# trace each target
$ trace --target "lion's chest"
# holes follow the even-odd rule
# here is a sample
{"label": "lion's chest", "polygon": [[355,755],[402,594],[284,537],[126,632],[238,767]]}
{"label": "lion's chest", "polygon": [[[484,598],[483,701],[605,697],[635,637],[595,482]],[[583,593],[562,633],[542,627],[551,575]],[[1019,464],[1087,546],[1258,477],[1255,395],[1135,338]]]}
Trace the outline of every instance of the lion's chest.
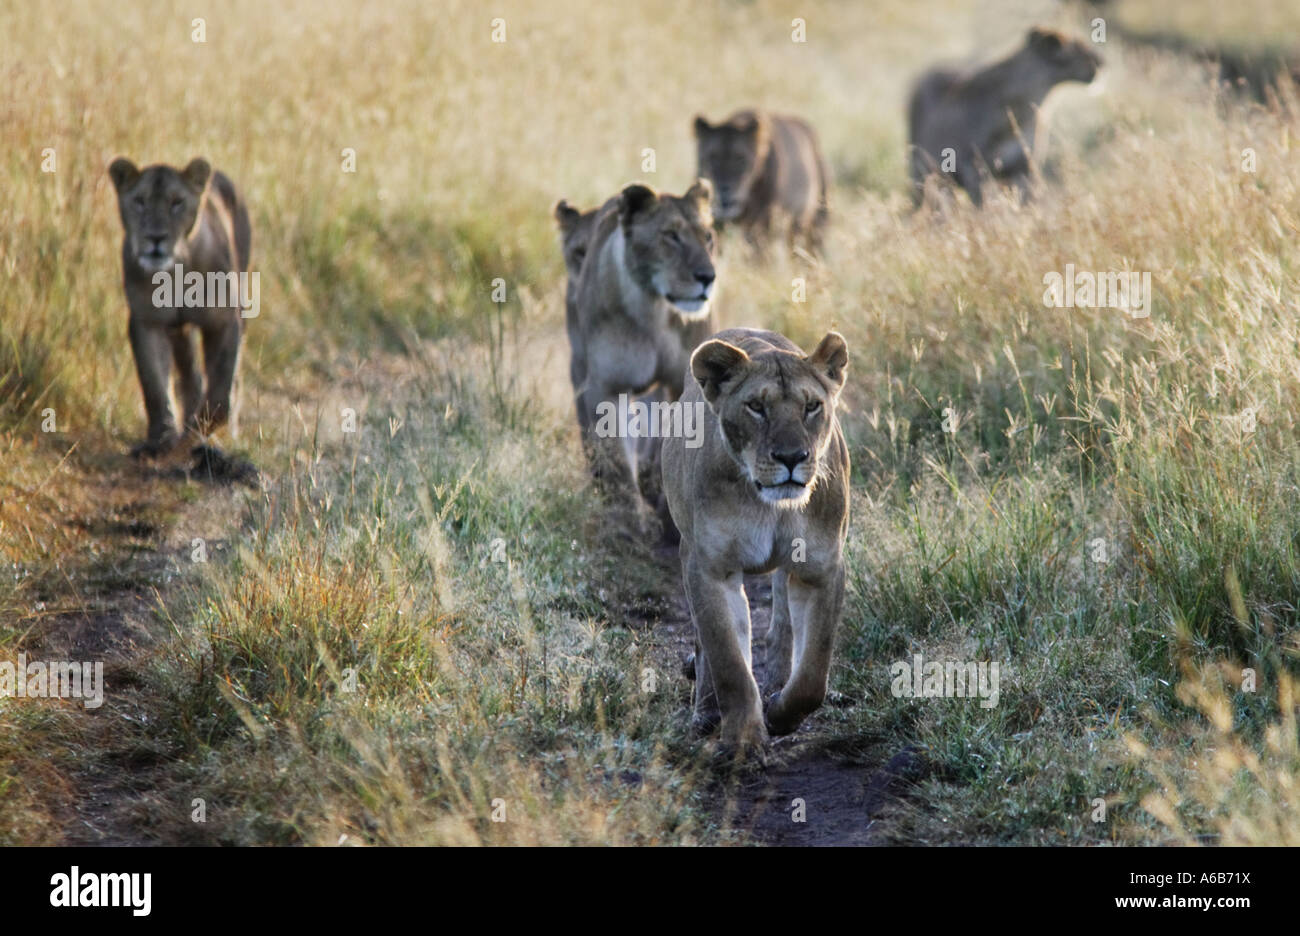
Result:
{"label": "lion's chest", "polygon": [[749,522],[741,524],[738,532],[733,531],[720,551],[727,555],[727,565],[743,570],[746,574],[765,574],[792,563],[805,562],[809,557],[809,543],[801,512],[761,510],[746,518]]}
{"label": "lion's chest", "polygon": [[681,328],[669,325],[666,314],[631,316],[621,311],[593,329],[587,339],[587,356],[593,373],[604,378],[604,382],[621,391],[636,393],[645,392],[659,382],[667,381],[678,390],[689,359]]}
{"label": "lion's chest", "polygon": [[132,318],[140,324],[159,327],[174,327],[190,325],[206,328],[222,325],[240,314],[240,304],[250,292],[247,275],[186,268],[182,265],[147,275],[126,276],[126,292]]}

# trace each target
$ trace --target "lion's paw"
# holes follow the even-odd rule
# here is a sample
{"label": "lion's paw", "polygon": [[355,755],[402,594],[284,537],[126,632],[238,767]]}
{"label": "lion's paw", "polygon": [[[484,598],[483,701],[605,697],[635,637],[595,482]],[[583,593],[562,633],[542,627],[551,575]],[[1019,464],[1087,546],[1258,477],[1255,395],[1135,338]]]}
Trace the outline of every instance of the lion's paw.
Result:
{"label": "lion's paw", "polygon": [[161,458],[175,449],[180,441],[180,435],[175,432],[169,432],[155,440],[148,440],[133,447],[130,452],[132,458],[139,460],[148,460]]}

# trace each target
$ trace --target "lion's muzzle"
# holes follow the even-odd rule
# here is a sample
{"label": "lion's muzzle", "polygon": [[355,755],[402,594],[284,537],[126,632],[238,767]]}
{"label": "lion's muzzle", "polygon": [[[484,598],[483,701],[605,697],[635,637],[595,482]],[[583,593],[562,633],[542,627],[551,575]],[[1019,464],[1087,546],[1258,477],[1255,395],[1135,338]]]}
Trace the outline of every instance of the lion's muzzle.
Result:
{"label": "lion's muzzle", "polygon": [[781,504],[785,506],[799,506],[811,496],[812,483],[816,476],[815,465],[810,462],[810,452],[806,449],[801,448],[783,451],[774,449],[770,454],[771,463],[753,472],[753,480],[760,497],[766,502]]}

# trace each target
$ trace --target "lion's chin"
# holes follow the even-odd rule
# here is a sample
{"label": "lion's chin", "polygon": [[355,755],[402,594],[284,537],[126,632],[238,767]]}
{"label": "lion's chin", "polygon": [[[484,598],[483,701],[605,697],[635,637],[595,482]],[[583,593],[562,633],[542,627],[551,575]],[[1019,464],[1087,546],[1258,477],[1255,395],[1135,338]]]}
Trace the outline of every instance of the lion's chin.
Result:
{"label": "lion's chin", "polygon": [[686,299],[671,298],[669,302],[683,319],[690,321],[702,319],[708,316],[709,309],[708,298]]}
{"label": "lion's chin", "polygon": [[142,270],[149,272],[155,272],[170,269],[176,264],[173,254],[158,254],[146,253],[136,255],[136,261]]}
{"label": "lion's chin", "polygon": [[760,497],[764,502],[788,509],[799,509],[806,505],[811,496],[812,491],[810,486],[792,482],[787,482],[769,486],[756,485]]}

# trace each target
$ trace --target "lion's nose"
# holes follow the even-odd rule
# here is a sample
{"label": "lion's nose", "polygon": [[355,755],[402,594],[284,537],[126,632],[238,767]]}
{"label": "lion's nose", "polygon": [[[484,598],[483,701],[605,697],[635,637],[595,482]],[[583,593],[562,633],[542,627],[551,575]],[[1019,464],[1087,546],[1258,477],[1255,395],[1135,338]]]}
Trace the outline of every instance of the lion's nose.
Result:
{"label": "lion's nose", "polygon": [[783,452],[775,450],[771,452],[771,456],[774,460],[783,464],[791,471],[808,459],[809,455],[808,451],[804,449]]}
{"label": "lion's nose", "polygon": [[699,270],[694,273],[695,278],[702,286],[706,288],[712,284],[716,277],[714,270],[709,269],[707,270]]}

